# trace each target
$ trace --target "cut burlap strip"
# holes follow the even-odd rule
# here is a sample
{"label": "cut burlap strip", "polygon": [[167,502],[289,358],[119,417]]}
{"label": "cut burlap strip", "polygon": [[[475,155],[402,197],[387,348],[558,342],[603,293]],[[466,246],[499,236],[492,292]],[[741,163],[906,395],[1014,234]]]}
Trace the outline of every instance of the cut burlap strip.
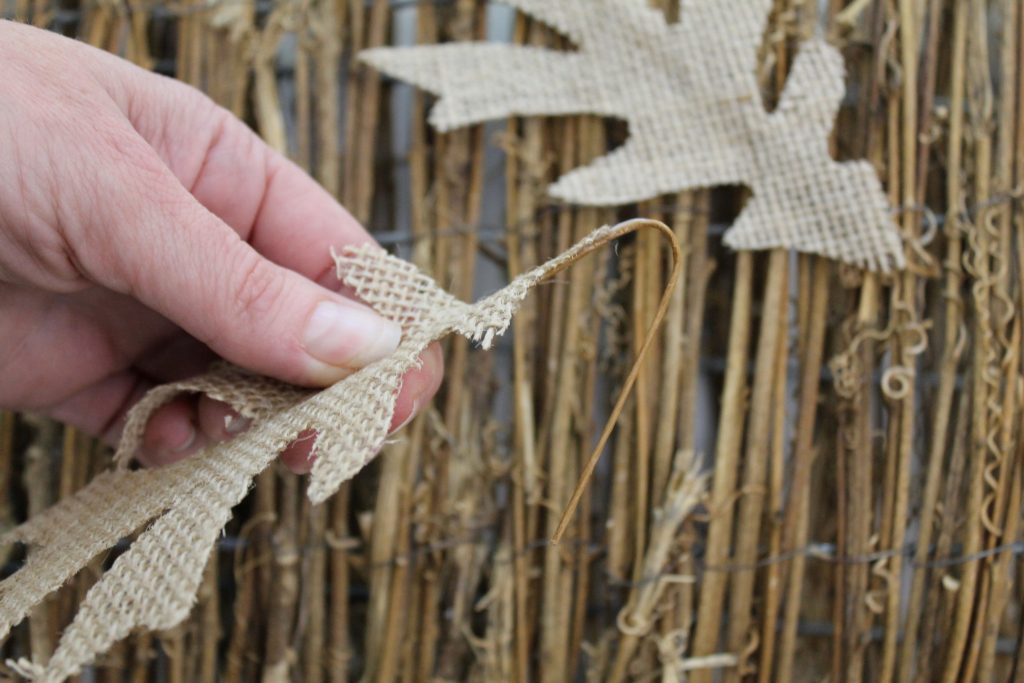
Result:
{"label": "cut burlap strip", "polygon": [[[136,628],[167,629],[181,622],[192,608],[205,565],[233,507],[242,500],[257,475],[302,432],[315,431],[314,460],[308,493],[314,504],[324,501],[374,457],[387,437],[403,375],[419,363],[419,356],[431,342],[455,331],[486,347],[509,326],[512,315],[533,286],[596,247],[643,226],[653,226],[670,236],[669,228],[653,221],[636,220],[597,230],[557,258],[515,279],[507,287],[473,305],[455,299],[413,266],[370,245],[335,255],[339,277],[380,314],[402,325],[402,341],[393,356],[375,362],[322,392],[314,393],[223,365],[203,376],[153,389],[130,413],[116,460],[120,467],[93,480],[87,487],[10,532],[0,543],[27,543],[30,549],[26,565],[0,584],[0,639],[49,593],[57,589],[97,555],[136,531],[143,531],[88,593],[48,663],[10,662],[14,670],[40,681],[63,681]],[[190,459],[156,470],[130,470],[125,466],[139,447],[146,422],[154,411],[181,393],[204,393],[229,404],[253,422],[249,430],[230,441],[210,447]]]}
{"label": "cut burlap strip", "polygon": [[505,0],[564,34],[579,48],[574,53],[492,43],[460,43],[402,48],[377,48],[361,52],[361,58],[382,71],[441,96],[429,119],[441,131],[508,116],[596,114],[628,120],[630,137],[624,145],[587,166],[566,174],[550,187],[551,196],[584,205],[620,205],[682,190],[726,184],[744,184],[752,190],[752,198],[724,239],[734,249],[788,248],[822,255],[881,272],[904,266],[903,246],[876,173],[866,161],[838,163],[830,157],[828,140],[844,90],[844,68],[840,53],[818,38],[802,44],[776,111],[765,111],[756,77],[757,55],[772,0],[681,0],[680,22],[669,25],[662,13],[641,0]]}

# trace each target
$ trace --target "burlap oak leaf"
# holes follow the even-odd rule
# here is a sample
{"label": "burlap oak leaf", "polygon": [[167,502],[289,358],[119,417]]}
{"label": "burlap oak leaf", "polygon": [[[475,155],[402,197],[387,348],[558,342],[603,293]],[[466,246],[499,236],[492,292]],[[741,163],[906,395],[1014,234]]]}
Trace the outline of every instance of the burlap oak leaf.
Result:
{"label": "burlap oak leaf", "polygon": [[463,43],[365,50],[359,58],[385,73],[429,91],[440,98],[430,113],[430,122],[441,131],[508,116],[595,114],[628,120],[630,136],[624,145],[584,167],[565,174],[548,189],[553,197],[582,205],[621,205],[681,190],[727,184],[744,184],[752,190],[752,199],[724,238],[735,249],[788,248],[822,255],[881,272],[904,267],[902,244],[876,173],[867,161],[837,162],[830,157],[828,141],[844,90],[844,68],[840,54],[820,39],[807,40],[800,49],[776,111],[765,110],[756,77],[757,55],[772,0],[681,0],[680,21],[673,25],[643,0],[504,0],[510,5],[553,27],[577,45],[573,52],[491,43]]}
{"label": "burlap oak leaf", "polygon": [[[454,298],[414,266],[370,245],[335,255],[339,277],[380,314],[402,325],[403,335],[396,353],[364,368],[318,394],[224,365],[205,375],[153,389],[131,410],[116,458],[119,467],[94,479],[89,485],[0,538],[0,546],[18,542],[30,547],[25,565],[0,584],[0,640],[38,604],[101,553],[136,531],[140,535],[88,592],[49,662],[10,661],[13,669],[38,681],[60,681],[79,672],[83,666],[137,628],[167,629],[185,620],[194,603],[205,565],[232,510],[245,496],[255,476],[269,466],[280,452],[304,432],[315,431],[314,462],[307,494],[314,503],[323,502],[375,456],[386,439],[403,375],[418,364],[420,355],[430,343],[455,331],[486,347],[510,325],[512,315],[534,285],[602,244],[647,225],[672,236],[667,226],[653,221],[637,220],[599,229],[555,259],[513,280],[508,286],[472,305]],[[132,470],[125,467],[140,444],[146,422],[155,410],[182,393],[202,393],[227,403],[253,421],[250,429],[189,459],[164,468]]]}

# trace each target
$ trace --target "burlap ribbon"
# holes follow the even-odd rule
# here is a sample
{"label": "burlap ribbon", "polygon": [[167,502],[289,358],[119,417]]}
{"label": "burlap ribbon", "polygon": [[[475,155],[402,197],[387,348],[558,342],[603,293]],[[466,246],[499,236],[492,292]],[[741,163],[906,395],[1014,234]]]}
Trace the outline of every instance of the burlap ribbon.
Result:
{"label": "burlap ribbon", "polygon": [[[661,319],[678,271],[680,251],[669,228],[654,221],[637,220],[599,229],[555,259],[519,277],[498,292],[473,305],[457,300],[410,264],[369,245],[335,255],[339,277],[380,314],[401,324],[404,336],[396,352],[317,394],[224,365],[205,375],[153,389],[132,409],[115,459],[119,467],[94,479],[87,487],[13,530],[0,543],[27,543],[31,548],[25,565],[0,585],[0,640],[30,611],[102,551],[143,528],[134,542],[89,591],[51,658],[46,664],[22,660],[10,663],[15,670],[39,681],[58,681],[74,674],[136,628],[167,629],[185,620],[194,603],[203,571],[233,507],[243,499],[256,476],[303,431],[315,431],[314,462],[308,494],[313,503],[321,503],[376,456],[386,438],[403,375],[417,365],[420,355],[430,343],[454,331],[488,348],[495,336],[505,332],[517,307],[535,285],[601,245],[642,227],[657,229],[671,240],[674,267],[654,325]],[[182,393],[202,393],[225,402],[253,421],[250,430],[182,462],[160,469],[130,470],[126,466],[140,444],[146,422],[155,410]],[[565,517],[569,518],[654,334],[651,329]]]}

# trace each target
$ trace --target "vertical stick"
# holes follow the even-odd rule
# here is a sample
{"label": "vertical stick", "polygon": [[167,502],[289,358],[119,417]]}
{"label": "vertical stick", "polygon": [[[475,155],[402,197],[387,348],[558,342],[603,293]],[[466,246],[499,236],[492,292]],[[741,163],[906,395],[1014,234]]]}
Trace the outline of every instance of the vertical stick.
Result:
{"label": "vertical stick", "polygon": [[[743,437],[744,416],[746,409],[745,394],[750,335],[753,256],[750,252],[739,252],[736,260],[725,377],[715,454],[715,465],[710,505],[710,517],[706,554],[706,570],[701,591],[693,649],[694,656],[710,655],[717,649],[726,587],[730,575],[723,570],[730,561],[731,535],[736,484],[739,468],[738,460]],[[694,683],[711,683],[711,671],[698,669],[690,675]]]}
{"label": "vertical stick", "polygon": [[[346,176],[346,191],[350,193],[346,206],[361,223],[368,224],[374,187],[374,167],[376,136],[380,103],[380,74],[364,65],[358,67],[361,86],[358,94],[359,100],[355,105],[358,119],[355,138],[350,138],[347,148],[349,171]],[[366,47],[385,45],[389,24],[389,0],[373,0],[370,13]],[[353,0],[353,4],[362,2],[362,0]]]}
{"label": "vertical stick", "polygon": [[[536,475],[535,428],[533,416],[533,391],[528,374],[529,325],[535,314],[528,302],[524,302],[523,310],[512,320],[513,344],[512,348],[514,420],[513,443],[516,463],[513,467],[512,521],[514,562],[514,597],[515,679],[521,683],[529,679],[529,639],[527,599],[529,595],[526,514],[526,501],[529,491],[534,488]],[[526,143],[516,153],[508,153],[506,162],[506,184],[508,275],[510,280],[522,273],[520,233],[532,234],[536,228],[532,216],[537,201],[532,192],[537,183],[530,175],[539,156],[540,131],[537,121],[522,124],[528,126]],[[523,16],[518,16],[513,43],[524,43],[526,23]],[[515,134],[516,123],[509,121],[508,128],[509,137]],[[520,164],[519,155],[524,157],[525,163]],[[519,176],[521,164],[524,178]]]}
{"label": "vertical stick", "polygon": [[217,683],[217,659],[220,636],[220,606],[216,550],[204,572],[203,582],[200,591],[200,610],[201,639],[199,669],[199,680],[203,683]]}
{"label": "vertical stick", "polygon": [[[993,253],[994,300],[993,305],[994,332],[1004,351],[998,365],[1002,376],[1002,404],[993,414],[989,435],[998,437],[998,458],[990,464],[986,477],[994,489],[989,493],[985,510],[991,529],[986,545],[988,550],[1015,540],[1020,519],[1019,503],[1006,505],[1018,483],[1018,449],[1015,444],[1016,418],[1019,392],[1020,338],[1019,299],[1012,299],[1011,204],[1002,202],[984,211],[986,227],[994,231],[990,238],[998,244]],[[1004,24],[1002,29],[1000,98],[997,119],[999,133],[995,164],[995,188],[997,195],[1011,193],[1015,159],[1020,153],[1017,124],[1024,95],[1018,89],[1018,23],[1019,3],[1004,1],[998,4]],[[982,633],[975,636],[972,647],[978,658],[978,680],[994,679],[996,641],[1006,605],[1006,598],[1010,583],[1008,554],[1004,553],[987,563],[986,579],[989,592],[988,613],[976,615],[974,628]],[[1012,319],[1012,332],[1007,339],[1007,330]]]}
{"label": "vertical stick", "polygon": [[[997,350],[991,327],[991,293],[990,252],[994,246],[982,216],[971,231],[969,256],[977,282],[972,289],[975,313],[974,344],[972,363],[972,398],[973,402],[971,436],[972,459],[967,513],[968,517],[963,553],[972,554],[980,551],[983,541],[982,511],[985,495],[985,472],[990,456],[990,401],[995,400],[992,371],[998,376],[998,369],[993,367]],[[991,140],[988,131],[992,112],[991,85],[988,70],[987,29],[984,4],[979,0],[970,2],[967,72],[969,97],[968,109],[976,142],[976,194],[979,202],[984,203],[989,197],[988,183],[991,170]],[[950,683],[959,680],[969,640],[973,614],[976,608],[986,609],[984,590],[978,594],[980,566],[975,560],[964,565],[957,596],[956,611],[950,639],[947,643],[943,682]]]}
{"label": "vertical stick", "polygon": [[393,568],[391,561],[404,534],[401,511],[401,497],[405,482],[406,461],[412,457],[407,444],[397,444],[386,449],[381,455],[380,483],[376,496],[373,518],[373,532],[369,541],[367,579],[370,595],[365,618],[365,643],[366,659],[363,676],[363,681],[386,680],[378,676],[378,671],[400,643],[386,640],[389,623],[390,606],[394,598],[391,592]]}
{"label": "vertical stick", "polygon": [[[945,321],[942,357],[939,368],[939,384],[932,421],[932,438],[921,508],[920,528],[914,555],[915,567],[912,580],[899,667],[899,680],[909,680],[912,674],[913,655],[920,638],[930,639],[931,633],[918,633],[927,571],[923,567],[930,548],[936,510],[943,472],[943,457],[948,445],[948,431],[957,377],[956,372],[962,355],[960,340],[963,315],[963,305],[960,293],[963,274],[961,266],[960,207],[962,202],[961,177],[963,126],[964,59],[966,40],[966,3],[958,3],[955,10],[951,53],[950,106],[946,178],[947,212],[945,274]],[[940,8],[933,8],[933,12],[938,13]]]}
{"label": "vertical stick", "polygon": [[[895,472],[891,534],[891,546],[895,553],[889,560],[886,598],[885,629],[880,676],[882,683],[891,681],[895,672],[897,647],[901,615],[901,597],[902,553],[908,520],[910,470],[913,453],[915,394],[912,384],[899,400],[897,456],[894,463]],[[901,56],[903,72],[902,123],[902,200],[905,207],[917,204],[917,176],[916,163],[919,143],[917,102],[919,41],[915,5],[906,0],[899,3]],[[901,275],[901,286],[896,292],[902,299],[897,306],[904,313],[894,313],[900,323],[917,324],[917,285],[915,276],[908,270]],[[895,356],[910,375],[910,383],[916,376],[916,359],[903,340],[898,336],[894,345]],[[904,232],[913,240],[919,235],[919,212],[907,211],[903,213]],[[909,344],[917,344],[920,340],[911,340]]]}
{"label": "vertical stick", "polygon": [[269,597],[269,611],[267,619],[266,653],[262,676],[264,683],[283,683],[289,680],[293,658],[290,646],[299,590],[298,564],[299,560],[297,544],[298,532],[297,510],[298,502],[298,479],[288,472],[281,477],[278,523],[273,536],[274,588]]}
{"label": "vertical stick", "polygon": [[[649,506],[651,439],[650,387],[651,383],[650,366],[645,364],[638,375],[634,393],[634,433],[635,441],[630,466],[633,471],[633,495],[631,503],[633,510],[631,537],[633,544],[633,562],[632,581],[638,581],[642,570],[645,553]],[[647,291],[652,276],[647,263],[647,254],[652,238],[657,239],[655,235],[639,234],[633,250],[636,258],[633,281],[631,317],[631,349],[634,357],[642,343],[652,313],[647,306]]]}
{"label": "vertical stick", "polygon": [[325,640],[327,591],[327,557],[325,543],[328,506],[323,505],[311,506],[307,498],[302,505],[308,509],[307,521],[308,533],[304,551],[306,570],[303,591],[307,596],[305,636],[302,643],[304,650],[303,679],[306,683],[323,683],[325,671]]}
{"label": "vertical stick", "polygon": [[328,671],[330,683],[344,683],[349,680],[348,665],[353,656],[352,647],[349,633],[349,586],[350,582],[349,545],[350,532],[348,518],[351,483],[344,483],[331,502],[331,528],[327,537],[331,546],[330,561],[331,600],[330,605],[330,649],[328,659]]}
{"label": "vertical stick", "polygon": [[782,551],[796,553],[791,563],[779,650],[778,681],[794,680],[793,665],[796,649],[796,640],[807,558],[799,550],[807,543],[811,471],[815,459],[814,434],[820,387],[820,370],[823,356],[826,321],[829,297],[828,278],[830,268],[826,259],[814,258],[810,310],[807,326],[808,332],[801,365],[800,394],[793,460],[791,470],[790,498],[787,504]]}
{"label": "vertical stick", "polygon": [[[572,481],[567,475],[566,462],[560,462],[570,450],[571,426],[573,397],[578,383],[576,360],[579,354],[580,324],[583,310],[587,307],[593,272],[592,260],[588,259],[574,266],[569,274],[570,280],[561,355],[559,362],[555,411],[550,439],[548,464],[549,501],[555,511],[562,509],[569,498]],[[563,556],[564,546],[549,545],[544,553],[544,586],[541,613],[541,632],[543,665],[540,672],[543,681],[557,682],[567,680],[569,617],[571,604],[571,574]],[[558,514],[548,514],[545,533],[550,537],[558,525]],[[577,239],[590,230],[579,226],[573,238]]]}
{"label": "vertical stick", "polygon": [[[771,446],[767,493],[768,505],[768,557],[777,557],[781,554],[783,511],[785,443],[785,411],[787,399],[788,321],[789,299],[783,295],[777,314],[781,321],[781,340],[776,344],[775,373],[775,382],[772,399],[773,403],[771,434]],[[782,564],[775,561],[767,567],[763,598],[764,604],[760,638],[761,646],[758,670],[760,683],[769,683],[774,662],[778,614],[781,600]]]}
{"label": "vertical stick", "polygon": [[[404,457],[396,458],[404,463],[405,471],[398,475],[409,490],[403,491],[399,516],[397,545],[392,549],[394,559],[387,558],[388,563],[394,566],[388,591],[390,599],[385,632],[383,638],[387,651],[378,663],[376,680],[382,683],[396,679],[402,649],[403,633],[408,627],[403,624],[402,614],[408,607],[407,593],[410,563],[407,559],[411,551],[411,519],[415,502],[411,488],[415,483],[415,474],[420,463],[418,455],[424,444],[425,419],[419,416],[411,426],[408,444],[404,444]],[[373,680],[367,671],[364,675],[364,680]]]}
{"label": "vertical stick", "polygon": [[[731,583],[728,634],[728,646],[731,652],[739,652],[745,649],[750,635],[751,615],[762,511],[764,507],[767,466],[770,456],[766,449],[771,437],[773,387],[777,379],[775,375],[777,347],[784,342],[787,319],[783,307],[788,279],[788,253],[780,248],[770,251],[762,321],[759,333],[750,408],[749,426],[744,454],[744,478],[736,529],[735,567]],[[739,678],[737,668],[725,671],[725,681],[735,681]]]}
{"label": "vertical stick", "polygon": [[688,252],[691,223],[695,222],[686,210],[693,205],[693,196],[688,193],[681,193],[675,198],[680,207],[674,217],[673,228],[684,252],[684,270],[674,292],[664,326],[664,350],[658,370],[662,380],[657,403],[658,410],[653,455],[652,493],[657,500],[667,484],[677,435],[679,431],[692,436],[692,424],[680,424],[679,404],[681,399],[680,386],[682,379],[684,346],[689,340],[684,340],[686,329],[685,304],[687,300],[687,290],[690,283],[689,272],[690,259]]}
{"label": "vertical stick", "polygon": [[[683,345],[682,370],[679,382],[680,389],[678,425],[678,448],[685,451],[695,449],[695,420],[697,400],[697,390],[700,383],[701,344],[706,304],[707,285],[713,268],[708,255],[709,193],[704,190],[685,194],[686,200],[673,220],[686,258],[685,287],[680,283],[686,294]],[[680,194],[679,201],[683,200],[684,195]]]}

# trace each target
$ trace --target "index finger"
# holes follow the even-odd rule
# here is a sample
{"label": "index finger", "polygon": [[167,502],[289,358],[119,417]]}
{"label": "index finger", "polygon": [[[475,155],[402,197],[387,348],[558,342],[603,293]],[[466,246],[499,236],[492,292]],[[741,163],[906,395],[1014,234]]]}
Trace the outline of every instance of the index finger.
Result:
{"label": "index finger", "polygon": [[300,167],[270,147],[240,120],[192,87],[125,63],[120,83],[112,91],[132,125],[151,146],[190,193],[268,259],[333,289],[338,289],[329,248],[373,242],[369,234],[350,213]]}

